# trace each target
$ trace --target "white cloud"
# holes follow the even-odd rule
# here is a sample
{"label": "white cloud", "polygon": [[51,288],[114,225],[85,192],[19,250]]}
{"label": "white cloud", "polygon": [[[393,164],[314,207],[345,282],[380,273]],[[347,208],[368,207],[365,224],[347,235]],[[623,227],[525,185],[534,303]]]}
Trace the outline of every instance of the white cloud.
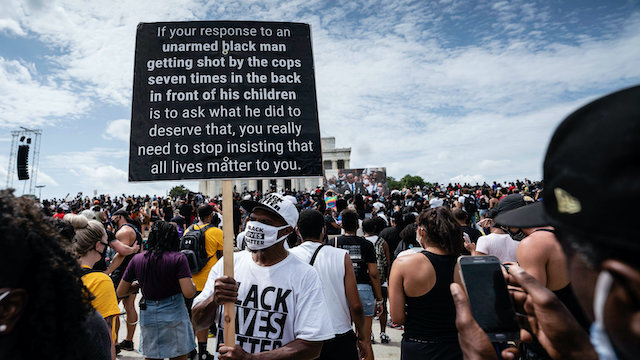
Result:
{"label": "white cloud", "polygon": [[27,125],[31,127],[50,125],[67,117],[75,118],[86,110],[88,104],[76,94],[67,89],[62,89],[54,83],[46,84],[34,78],[36,76],[35,65],[21,62],[16,60],[9,60],[0,56],[0,94],[3,98],[0,102],[0,127],[13,127]]}
{"label": "white cloud", "polygon": [[[526,1],[476,3],[460,1],[423,2],[389,1],[385,2],[359,1],[331,4],[321,1],[238,1],[224,4],[197,0],[165,1],[29,1],[10,0],[0,3],[0,12],[6,16],[0,23],[0,30],[42,42],[50,51],[46,58],[51,69],[46,75],[38,72],[35,64],[3,55],[0,60],[0,126],[16,126],[27,123],[42,126],[88,114],[94,104],[107,104],[122,110],[130,105],[136,23],[143,21],[188,20],[210,18],[309,22],[312,27],[319,114],[323,136],[336,136],[339,146],[353,147],[351,167],[367,164],[386,166],[390,176],[400,177],[407,173],[420,175],[430,181],[498,179],[521,177],[539,178],[546,144],[556,124],[573,109],[597,95],[640,81],[640,17],[636,14],[589,24],[589,33],[569,30],[565,19],[552,18],[554,11]],[[46,171],[59,181],[72,173],[74,186],[99,188],[100,192],[162,191],[167,183],[127,184],[126,152],[95,148],[85,152],[73,147],[68,153],[52,154]],[[103,138],[128,141],[128,122],[120,113],[105,124],[97,124],[95,129],[106,129]],[[459,45],[451,38],[461,26],[480,39]],[[469,20],[473,11],[489,11],[485,29]]]}
{"label": "white cloud", "polygon": [[104,133],[102,135],[103,138],[108,139],[114,139],[121,140],[128,143],[130,136],[130,119],[119,119],[117,120],[109,121],[106,128]]}
{"label": "white cloud", "polygon": [[4,18],[5,19],[0,19],[0,31],[6,31],[10,33],[12,33],[19,36],[25,36],[26,32],[22,29],[18,22],[12,19],[8,19]]}

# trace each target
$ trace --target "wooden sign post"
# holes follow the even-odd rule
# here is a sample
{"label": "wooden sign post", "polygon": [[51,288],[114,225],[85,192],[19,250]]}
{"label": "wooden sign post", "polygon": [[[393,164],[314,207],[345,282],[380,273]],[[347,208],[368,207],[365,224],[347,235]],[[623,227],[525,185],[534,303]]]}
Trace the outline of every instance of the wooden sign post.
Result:
{"label": "wooden sign post", "polygon": [[[222,180],[223,200],[222,204],[223,208],[223,217],[224,221],[223,226],[223,262],[224,275],[234,277],[234,233],[233,210],[233,189],[231,180]],[[224,306],[224,344],[235,344],[235,303],[226,303]]]}
{"label": "wooden sign post", "polygon": [[[257,179],[322,177],[322,156],[316,97],[310,26],[300,23],[237,21],[194,21],[176,22],[140,23],[137,27],[129,158],[129,181],[192,180],[223,180],[223,275],[234,277],[234,212],[232,179]],[[217,339],[232,347],[235,343],[236,330],[234,303],[224,304],[224,339]],[[243,328],[238,336],[252,336],[253,328]]]}

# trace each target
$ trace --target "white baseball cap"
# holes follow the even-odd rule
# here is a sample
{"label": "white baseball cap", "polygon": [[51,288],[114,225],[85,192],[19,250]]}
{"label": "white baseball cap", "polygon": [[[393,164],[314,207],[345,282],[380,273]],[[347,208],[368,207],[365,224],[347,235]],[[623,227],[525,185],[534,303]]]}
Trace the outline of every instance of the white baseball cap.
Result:
{"label": "white baseball cap", "polygon": [[261,208],[269,212],[277,214],[280,217],[289,225],[294,228],[296,228],[299,215],[295,205],[280,194],[273,192],[265,195],[260,201],[246,200],[241,201],[240,204],[247,212],[252,213],[255,207]]}

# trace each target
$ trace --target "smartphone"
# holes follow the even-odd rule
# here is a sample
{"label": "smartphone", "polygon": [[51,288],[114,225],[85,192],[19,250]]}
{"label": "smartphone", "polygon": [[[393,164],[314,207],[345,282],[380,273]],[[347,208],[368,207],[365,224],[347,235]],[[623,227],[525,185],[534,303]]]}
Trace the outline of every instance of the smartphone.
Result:
{"label": "smartphone", "polygon": [[499,259],[494,256],[460,256],[457,261],[461,278],[469,299],[473,316],[476,321],[485,332],[492,342],[500,342],[518,340],[520,327],[517,322],[515,313],[502,271]]}

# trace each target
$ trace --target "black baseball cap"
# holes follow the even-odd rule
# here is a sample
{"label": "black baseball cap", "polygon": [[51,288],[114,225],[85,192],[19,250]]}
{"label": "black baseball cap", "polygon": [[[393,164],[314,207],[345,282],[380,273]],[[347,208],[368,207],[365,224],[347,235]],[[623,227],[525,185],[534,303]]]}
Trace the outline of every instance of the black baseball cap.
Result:
{"label": "black baseball cap", "polygon": [[[628,226],[598,226],[602,224],[636,224],[638,216],[636,204],[640,203],[640,86],[635,86],[605,96],[586,105],[569,115],[557,128],[548,147],[544,163],[544,187],[542,204],[531,205],[502,214],[495,221],[513,227],[532,227],[550,225],[572,233],[584,234],[585,238],[623,249],[640,250],[640,240],[629,232]],[[619,206],[611,207],[611,201],[616,201]]]}
{"label": "black baseball cap", "polygon": [[526,202],[521,194],[510,194],[501,199],[496,206],[488,211],[488,217],[495,219],[498,215],[511,210],[526,206]]}

